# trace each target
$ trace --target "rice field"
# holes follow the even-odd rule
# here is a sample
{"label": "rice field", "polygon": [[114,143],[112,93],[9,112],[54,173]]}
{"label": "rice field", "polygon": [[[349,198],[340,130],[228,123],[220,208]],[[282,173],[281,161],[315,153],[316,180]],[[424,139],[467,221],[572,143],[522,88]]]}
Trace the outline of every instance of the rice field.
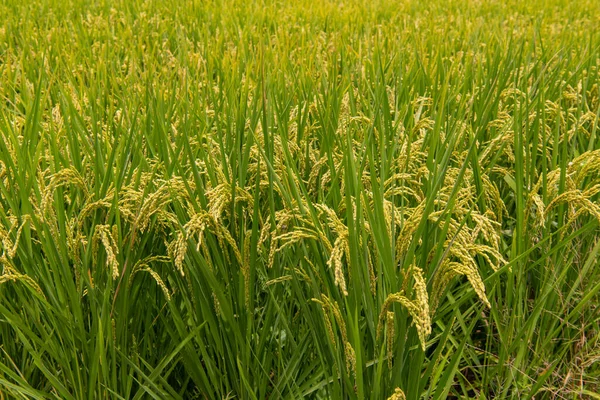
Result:
{"label": "rice field", "polygon": [[476,1],[312,0],[170,0],[4,0],[0,7],[0,399],[389,399],[600,399],[600,2],[593,0]]}

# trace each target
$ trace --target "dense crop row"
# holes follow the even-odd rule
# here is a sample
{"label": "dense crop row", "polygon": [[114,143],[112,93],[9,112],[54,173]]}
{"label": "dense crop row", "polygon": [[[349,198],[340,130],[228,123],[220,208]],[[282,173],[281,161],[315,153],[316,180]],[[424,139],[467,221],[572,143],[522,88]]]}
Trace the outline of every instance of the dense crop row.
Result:
{"label": "dense crop row", "polygon": [[333,398],[383,399],[504,398],[600,398],[600,228],[600,95],[600,3],[593,1],[536,0],[524,5],[517,1],[298,1],[157,1],[7,0],[0,7],[0,398],[120,399]]}

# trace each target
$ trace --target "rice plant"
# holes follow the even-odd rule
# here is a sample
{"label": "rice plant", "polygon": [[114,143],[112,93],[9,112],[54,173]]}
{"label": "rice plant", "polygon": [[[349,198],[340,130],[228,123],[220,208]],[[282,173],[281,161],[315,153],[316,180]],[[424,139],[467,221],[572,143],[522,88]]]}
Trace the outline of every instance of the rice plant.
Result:
{"label": "rice plant", "polygon": [[502,399],[600,399],[600,143],[597,136],[600,113],[600,3],[592,0],[475,1],[278,1],[6,0],[0,4],[0,399]]}

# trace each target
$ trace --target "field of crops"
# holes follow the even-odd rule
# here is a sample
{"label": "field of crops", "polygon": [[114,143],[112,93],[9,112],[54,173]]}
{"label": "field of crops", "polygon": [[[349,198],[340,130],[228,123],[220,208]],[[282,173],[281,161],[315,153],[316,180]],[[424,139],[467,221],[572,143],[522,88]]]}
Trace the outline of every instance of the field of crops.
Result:
{"label": "field of crops", "polygon": [[7,0],[0,2],[0,399],[11,399],[600,399],[600,2],[595,0],[431,0],[295,0],[169,0]]}

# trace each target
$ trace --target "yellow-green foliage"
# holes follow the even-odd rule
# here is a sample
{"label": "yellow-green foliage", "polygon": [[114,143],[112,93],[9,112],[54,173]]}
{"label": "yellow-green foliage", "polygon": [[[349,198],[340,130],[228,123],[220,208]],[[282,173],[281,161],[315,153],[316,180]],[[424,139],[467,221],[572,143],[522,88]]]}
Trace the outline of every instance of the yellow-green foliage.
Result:
{"label": "yellow-green foliage", "polygon": [[590,0],[468,1],[283,1],[261,0],[157,1],[7,0],[0,8],[0,398],[113,398],[387,398],[391,400],[455,397],[500,398],[552,398],[563,390],[580,397],[599,389],[597,292],[600,209],[599,89],[600,79],[600,2]]}

